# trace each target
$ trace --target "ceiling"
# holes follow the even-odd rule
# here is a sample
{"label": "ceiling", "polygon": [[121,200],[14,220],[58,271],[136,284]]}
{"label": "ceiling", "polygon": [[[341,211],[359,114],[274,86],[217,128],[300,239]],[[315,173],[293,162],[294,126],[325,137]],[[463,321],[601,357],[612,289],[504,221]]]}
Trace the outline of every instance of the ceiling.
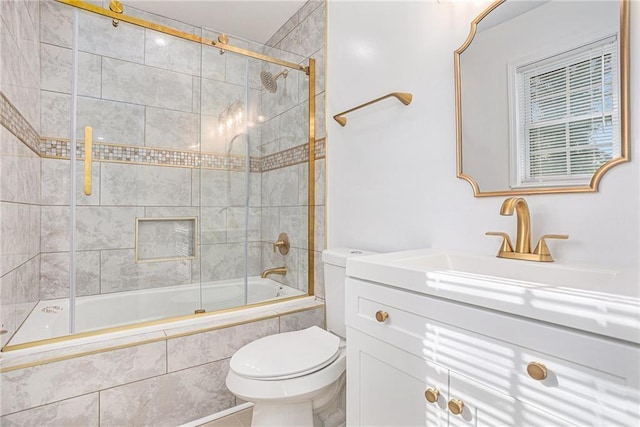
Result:
{"label": "ceiling", "polygon": [[125,0],[125,15],[127,5],[197,26],[203,26],[245,39],[264,43],[304,4],[305,0],[176,0]]}

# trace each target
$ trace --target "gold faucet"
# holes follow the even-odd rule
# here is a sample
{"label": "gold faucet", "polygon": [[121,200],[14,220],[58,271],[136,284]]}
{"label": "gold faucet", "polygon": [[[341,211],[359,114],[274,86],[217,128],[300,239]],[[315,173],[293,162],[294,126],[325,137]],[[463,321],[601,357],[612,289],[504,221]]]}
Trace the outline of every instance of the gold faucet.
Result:
{"label": "gold faucet", "polygon": [[503,237],[502,245],[497,255],[499,257],[532,261],[549,262],[554,261],[544,240],[549,238],[562,239],[568,239],[569,235],[547,234],[542,236],[533,252],[531,252],[531,221],[528,206],[524,198],[518,197],[512,197],[505,200],[501,207],[500,214],[504,216],[513,214],[515,209],[517,219],[516,246],[514,251],[508,234],[503,232],[486,232],[486,235],[494,235]]}
{"label": "gold faucet", "polygon": [[288,270],[286,266],[282,266],[282,267],[271,268],[266,270],[262,272],[261,277],[262,278],[267,278],[268,275],[271,274],[286,275]]}

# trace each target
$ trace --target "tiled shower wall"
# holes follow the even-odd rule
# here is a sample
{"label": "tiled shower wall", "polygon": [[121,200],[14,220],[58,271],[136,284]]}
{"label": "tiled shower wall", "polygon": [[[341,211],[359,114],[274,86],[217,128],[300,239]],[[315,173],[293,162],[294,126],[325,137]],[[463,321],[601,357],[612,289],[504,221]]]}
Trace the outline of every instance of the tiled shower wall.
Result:
{"label": "tiled shower wall", "polygon": [[38,149],[40,76],[39,33],[39,7],[37,1],[1,1],[0,8],[0,194],[0,345],[4,345],[36,304],[39,297],[40,254],[40,160]]}
{"label": "tiled shower wall", "polygon": [[[324,299],[324,283],[321,253],[325,243],[324,221],[325,213],[325,162],[324,158],[325,136],[325,104],[324,100],[325,82],[325,1],[310,0],[279,29],[266,44],[276,49],[295,54],[305,61],[310,57],[316,59],[315,114],[315,123],[317,146],[315,168],[315,206],[310,207],[307,195],[308,177],[308,164],[302,163],[272,168],[263,159],[262,186],[262,216],[263,268],[285,265],[289,271],[285,277],[273,276],[274,279],[306,290],[308,249],[308,225],[307,208],[315,209],[315,260],[314,279],[316,296]],[[278,91],[274,94],[264,91],[262,101],[263,109],[266,113],[266,119],[262,126],[261,151],[266,158],[289,155],[308,140],[307,127],[308,105],[307,78],[299,76],[300,82],[289,78],[278,80]],[[285,256],[273,252],[272,246],[281,231],[290,235],[292,250]],[[272,72],[279,72],[278,67],[271,67]]]}
{"label": "tiled shower wall", "polygon": [[[93,126],[94,142],[102,145],[104,162],[95,162],[93,172],[93,194],[87,197],[80,193],[83,162],[79,163],[77,207],[77,276],[78,296],[242,277],[246,178],[243,160],[225,156],[245,154],[246,138],[229,143],[234,134],[219,135],[218,130],[220,111],[235,102],[244,99],[247,59],[228,53],[220,56],[219,50],[130,25],[113,28],[110,19],[80,12],[78,130],[80,136],[84,126]],[[41,299],[68,296],[68,268],[59,268],[68,265],[69,161],[60,159],[60,149],[69,137],[72,8],[53,2],[42,2],[42,63],[42,136],[48,140],[44,154],[54,158],[43,159],[42,258]],[[144,263],[134,261],[134,226],[136,217],[199,217],[200,236],[197,259]],[[249,180],[250,195],[249,224],[249,275],[260,274],[260,170],[253,168]],[[201,149],[206,152],[221,153],[222,164],[202,170],[189,158]],[[197,34],[201,29],[127,8],[127,13]],[[163,248],[172,238],[158,228],[141,246]],[[260,46],[232,39],[231,44],[256,50]],[[261,91],[251,88],[249,98],[259,100]],[[126,145],[128,150],[147,150],[123,153],[117,145]],[[260,84],[256,77],[249,82],[252,87]],[[204,37],[218,37],[205,30]],[[127,163],[111,163],[111,158]],[[156,156],[165,156],[164,161],[158,161]]]}
{"label": "tiled shower wall", "polygon": [[[274,95],[262,91],[258,75],[265,64],[197,45],[132,26],[111,27],[110,20],[81,11],[80,30],[78,131],[86,124],[94,127],[94,156],[108,161],[94,163],[92,196],[82,195],[82,161],[77,165],[78,239],[77,273],[78,295],[85,295],[243,276],[243,256],[245,175],[241,158],[228,157],[246,153],[246,138],[229,144],[230,135],[217,135],[219,109],[244,96],[246,67],[250,68],[249,95],[265,122],[252,130],[249,223],[249,275],[256,275],[266,268],[287,264],[290,272],[285,278],[273,277],[306,291],[307,281],[307,166],[305,162],[307,99],[306,76],[291,71]],[[68,296],[69,172],[69,120],[71,104],[71,8],[52,1],[2,1],[2,92],[24,117],[11,121],[3,107],[2,155],[2,319],[10,336],[38,300]],[[266,53],[303,64],[309,56],[316,58],[316,134],[319,140],[316,152],[316,294],[323,298],[321,252],[324,242],[324,2],[309,1],[274,36],[269,43],[299,54],[287,54],[267,47]],[[136,264],[133,257],[134,217],[186,217],[199,216],[201,230],[197,260]],[[199,35],[200,29],[128,7],[127,13]],[[286,231],[292,238],[292,251],[285,257],[273,254],[270,247],[280,231]],[[196,153],[201,144],[204,151],[224,154],[208,161],[212,168],[170,167],[166,166],[194,166],[190,153]],[[232,44],[258,51],[262,46],[233,39]],[[171,88],[161,98],[154,95],[156,87]],[[167,236],[155,235],[151,243],[165,241]],[[205,30],[204,37],[215,38],[217,34]],[[124,157],[130,164],[113,162]]]}

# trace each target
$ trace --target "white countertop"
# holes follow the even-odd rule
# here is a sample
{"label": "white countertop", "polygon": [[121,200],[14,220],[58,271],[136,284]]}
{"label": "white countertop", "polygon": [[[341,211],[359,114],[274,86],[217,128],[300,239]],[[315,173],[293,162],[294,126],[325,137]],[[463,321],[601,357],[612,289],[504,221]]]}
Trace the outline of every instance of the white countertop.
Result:
{"label": "white countertop", "polygon": [[626,270],[597,266],[562,263],[542,263],[498,258],[491,256],[465,254],[460,252],[437,249],[415,250],[350,258],[347,263],[347,276],[379,283],[413,292],[442,298],[559,325],[630,342],[640,344],[640,283],[637,270]]}

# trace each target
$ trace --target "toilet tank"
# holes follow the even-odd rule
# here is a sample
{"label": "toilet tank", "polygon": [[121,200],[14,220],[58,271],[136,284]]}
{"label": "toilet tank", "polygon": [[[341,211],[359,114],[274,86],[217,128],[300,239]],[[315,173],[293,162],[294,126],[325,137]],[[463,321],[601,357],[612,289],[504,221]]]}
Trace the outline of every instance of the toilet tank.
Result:
{"label": "toilet tank", "polygon": [[375,254],[375,252],[366,251],[348,248],[333,248],[322,251],[322,259],[324,267],[325,298],[326,322],[327,330],[336,334],[342,337],[346,337],[345,314],[345,293],[344,288],[346,276],[346,263],[348,258],[367,255]]}

